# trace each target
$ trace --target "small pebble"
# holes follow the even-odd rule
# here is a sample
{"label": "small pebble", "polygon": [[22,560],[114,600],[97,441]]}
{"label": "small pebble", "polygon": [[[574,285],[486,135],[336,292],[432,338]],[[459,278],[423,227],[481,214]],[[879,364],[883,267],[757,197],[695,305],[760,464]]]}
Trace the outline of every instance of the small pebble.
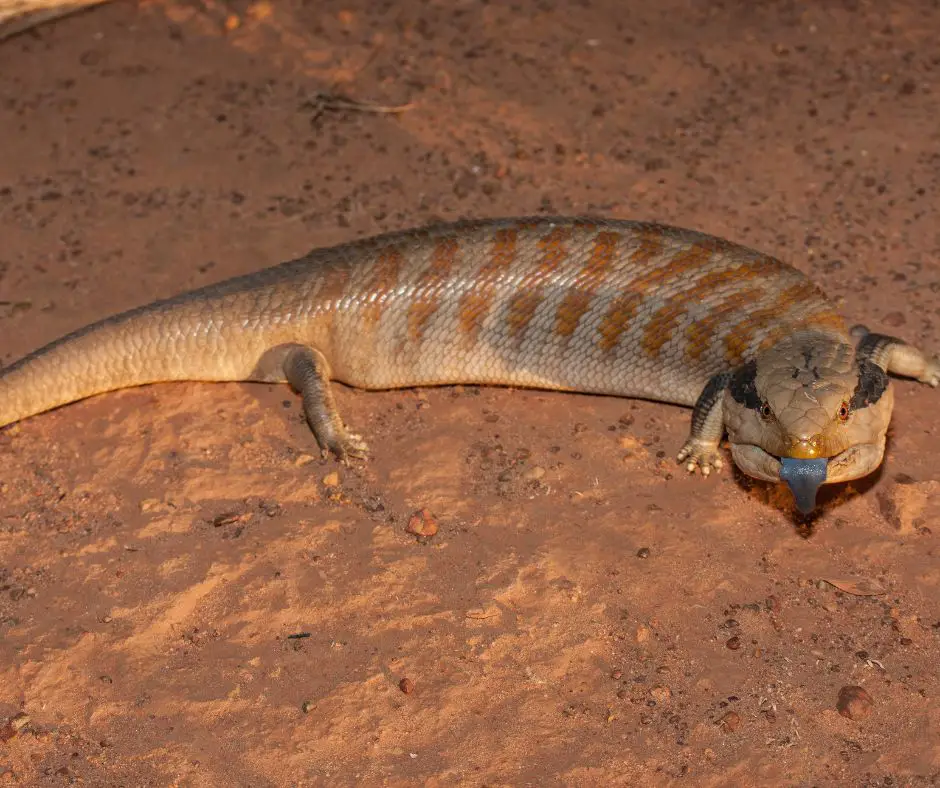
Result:
{"label": "small pebble", "polygon": [[523,474],[523,478],[526,480],[538,480],[545,476],[545,470],[542,466],[536,465],[528,469]]}
{"label": "small pebble", "polygon": [[301,705],[301,709],[304,714],[308,714],[316,708],[316,706],[314,702],[310,700],[305,700]]}
{"label": "small pebble", "polygon": [[718,723],[724,733],[732,733],[736,731],[740,728],[742,721],[740,715],[733,711],[729,711],[718,720]]}
{"label": "small pebble", "polygon": [[650,557],[651,551],[649,547],[642,547],[636,552],[636,557],[640,559],[646,559]]}
{"label": "small pebble", "polygon": [[158,499],[145,499],[139,502],[140,511],[143,513],[147,513],[159,510],[161,503]]}
{"label": "small pebble", "polygon": [[614,670],[610,675],[612,679],[617,680],[621,679],[623,674],[621,670]]}
{"label": "small pebble", "polygon": [[420,509],[412,514],[406,527],[407,532],[416,536],[420,540],[427,540],[434,536],[438,531],[438,525],[434,516],[426,509]]}
{"label": "small pebble", "polygon": [[330,473],[323,477],[322,482],[325,487],[339,487],[340,483],[340,478],[339,473],[334,471]]}
{"label": "small pebble", "polygon": [[890,327],[895,328],[902,326],[906,323],[906,316],[901,312],[897,311],[889,313],[882,318],[882,323]]}
{"label": "small pebble", "polygon": [[405,677],[400,680],[399,685],[398,685],[401,692],[407,695],[413,693],[415,685],[413,681],[409,677]]}
{"label": "small pebble", "polygon": [[841,715],[852,720],[859,720],[867,718],[871,713],[874,703],[872,696],[862,687],[855,685],[841,687],[838,697],[836,707]]}
{"label": "small pebble", "polygon": [[741,645],[741,639],[737,636],[733,636],[727,640],[725,644],[728,649],[732,650],[736,650],[740,649]]}
{"label": "small pebble", "polygon": [[671,698],[671,690],[666,685],[656,685],[650,689],[649,693],[652,699],[661,704],[668,702]]}

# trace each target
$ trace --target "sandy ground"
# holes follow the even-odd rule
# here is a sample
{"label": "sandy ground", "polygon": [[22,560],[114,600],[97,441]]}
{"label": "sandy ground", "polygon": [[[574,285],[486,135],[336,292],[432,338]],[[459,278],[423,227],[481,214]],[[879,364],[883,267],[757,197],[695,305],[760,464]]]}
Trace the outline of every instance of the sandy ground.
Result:
{"label": "sandy ground", "polygon": [[[294,398],[283,386],[170,384],[107,395],[35,418],[0,434],[0,784],[135,786],[481,785],[924,786],[940,782],[940,550],[940,392],[900,381],[889,458],[877,477],[829,493],[812,529],[794,524],[788,495],[732,475],[688,479],[671,461],[688,428],[683,409],[611,398],[478,388],[368,393],[339,388],[345,418],[369,437],[376,459],[360,470],[321,460]],[[588,212],[690,225],[776,254],[808,272],[839,300],[849,317],[940,349],[940,50],[940,9],[935,2],[748,3],[482,2],[475,0],[294,3],[114,3],[49,25],[0,45],[0,349],[5,363],[73,328],[145,301],[298,256],[310,248],[438,218]],[[405,531],[411,514],[425,506],[439,522],[439,533],[423,545]],[[840,689],[861,685],[874,703],[847,719],[836,710]]]}

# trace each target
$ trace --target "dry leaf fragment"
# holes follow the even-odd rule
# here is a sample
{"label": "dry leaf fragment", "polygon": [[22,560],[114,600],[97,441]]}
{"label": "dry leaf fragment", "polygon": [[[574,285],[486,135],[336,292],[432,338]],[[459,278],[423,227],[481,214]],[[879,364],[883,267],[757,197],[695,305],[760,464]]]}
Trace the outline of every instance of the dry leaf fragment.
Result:
{"label": "dry leaf fragment", "polygon": [[886,593],[886,589],[875,581],[865,578],[856,580],[852,579],[828,578],[820,578],[825,582],[846,593],[857,596],[871,596],[880,595]]}
{"label": "dry leaf fragment", "polygon": [[500,615],[498,609],[492,608],[482,608],[466,612],[464,617],[474,620],[485,620],[497,617]]}

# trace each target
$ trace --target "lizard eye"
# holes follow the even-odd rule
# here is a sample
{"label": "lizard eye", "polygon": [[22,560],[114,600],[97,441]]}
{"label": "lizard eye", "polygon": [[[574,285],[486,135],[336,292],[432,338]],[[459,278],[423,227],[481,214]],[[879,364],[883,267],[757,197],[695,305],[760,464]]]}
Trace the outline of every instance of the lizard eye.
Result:
{"label": "lizard eye", "polygon": [[843,402],[838,412],[839,417],[842,422],[846,422],[848,420],[850,413],[849,402]]}
{"label": "lizard eye", "polygon": [[772,409],[766,401],[761,403],[759,410],[760,416],[765,419],[769,419],[772,415]]}

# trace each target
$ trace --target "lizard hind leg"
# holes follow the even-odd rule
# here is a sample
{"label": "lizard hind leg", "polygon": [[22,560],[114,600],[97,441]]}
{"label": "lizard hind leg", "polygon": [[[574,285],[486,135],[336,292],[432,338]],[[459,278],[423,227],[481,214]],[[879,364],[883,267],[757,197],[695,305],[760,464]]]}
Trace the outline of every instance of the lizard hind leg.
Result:
{"label": "lizard hind leg", "polygon": [[331,452],[344,463],[352,459],[362,459],[368,456],[368,446],[361,437],[348,431],[337,410],[330,383],[330,371],[328,362],[321,352],[311,347],[295,346],[288,351],[283,362],[283,372],[290,386],[301,395],[304,412],[308,423],[322,450]]}

